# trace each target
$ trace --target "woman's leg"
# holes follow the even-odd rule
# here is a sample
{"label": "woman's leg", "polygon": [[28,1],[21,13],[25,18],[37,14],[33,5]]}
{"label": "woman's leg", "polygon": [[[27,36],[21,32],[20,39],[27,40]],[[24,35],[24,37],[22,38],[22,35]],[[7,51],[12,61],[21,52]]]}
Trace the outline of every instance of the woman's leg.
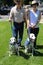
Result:
{"label": "woman's leg", "polygon": [[39,32],[39,28],[35,28],[35,29],[34,33],[36,38],[34,44],[35,49],[36,48],[36,44],[37,38]]}
{"label": "woman's leg", "polygon": [[28,30],[28,37],[30,33],[31,33],[35,34],[36,40],[35,38],[34,47],[36,47],[36,42],[39,31],[39,28],[34,28],[34,29],[30,27]]}

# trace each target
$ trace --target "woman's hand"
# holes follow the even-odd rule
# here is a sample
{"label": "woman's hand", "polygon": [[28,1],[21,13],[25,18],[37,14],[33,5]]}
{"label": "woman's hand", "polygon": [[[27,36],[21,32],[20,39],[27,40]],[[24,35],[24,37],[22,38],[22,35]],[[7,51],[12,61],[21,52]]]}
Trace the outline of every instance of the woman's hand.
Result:
{"label": "woman's hand", "polygon": [[33,28],[35,28],[36,25],[35,24],[30,26]]}

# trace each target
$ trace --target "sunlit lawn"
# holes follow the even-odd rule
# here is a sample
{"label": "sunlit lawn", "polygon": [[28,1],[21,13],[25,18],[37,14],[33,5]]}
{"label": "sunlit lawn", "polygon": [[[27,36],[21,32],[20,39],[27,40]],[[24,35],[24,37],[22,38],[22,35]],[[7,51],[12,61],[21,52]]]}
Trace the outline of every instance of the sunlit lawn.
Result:
{"label": "sunlit lawn", "polygon": [[[37,45],[38,47],[36,56],[32,57],[30,54],[30,57],[28,53],[28,55],[25,55],[24,50],[25,49],[20,50],[22,51],[21,56],[11,55],[13,56],[9,57],[7,52],[9,49],[9,40],[12,35],[11,26],[10,28],[10,23],[6,21],[7,22],[0,22],[0,65],[43,65],[43,24],[38,24],[40,25],[40,29],[37,41]],[[22,44],[23,45],[27,37],[27,32],[25,28],[24,33]]]}

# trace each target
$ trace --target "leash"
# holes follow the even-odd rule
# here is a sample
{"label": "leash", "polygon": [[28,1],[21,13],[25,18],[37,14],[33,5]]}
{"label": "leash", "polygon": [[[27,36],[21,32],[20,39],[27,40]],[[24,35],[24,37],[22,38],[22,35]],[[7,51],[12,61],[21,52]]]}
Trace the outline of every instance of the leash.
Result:
{"label": "leash", "polygon": [[10,24],[11,29],[12,33],[12,37],[13,35],[13,25],[11,21]]}

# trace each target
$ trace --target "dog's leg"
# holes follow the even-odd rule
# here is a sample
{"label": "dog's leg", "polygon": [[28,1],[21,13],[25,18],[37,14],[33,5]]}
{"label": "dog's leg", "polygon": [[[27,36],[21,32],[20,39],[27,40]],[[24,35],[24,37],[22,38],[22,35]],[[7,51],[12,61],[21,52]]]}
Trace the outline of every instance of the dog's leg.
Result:
{"label": "dog's leg", "polygon": [[32,41],[32,56],[34,56],[34,43]]}
{"label": "dog's leg", "polygon": [[19,50],[20,49],[16,49],[16,52],[18,56],[20,55]]}
{"label": "dog's leg", "polygon": [[10,45],[9,48],[9,56],[11,56],[13,54],[14,50],[14,46],[12,45]]}
{"label": "dog's leg", "polygon": [[19,50],[19,46],[16,44],[15,46],[17,55],[19,56],[20,55]]}

